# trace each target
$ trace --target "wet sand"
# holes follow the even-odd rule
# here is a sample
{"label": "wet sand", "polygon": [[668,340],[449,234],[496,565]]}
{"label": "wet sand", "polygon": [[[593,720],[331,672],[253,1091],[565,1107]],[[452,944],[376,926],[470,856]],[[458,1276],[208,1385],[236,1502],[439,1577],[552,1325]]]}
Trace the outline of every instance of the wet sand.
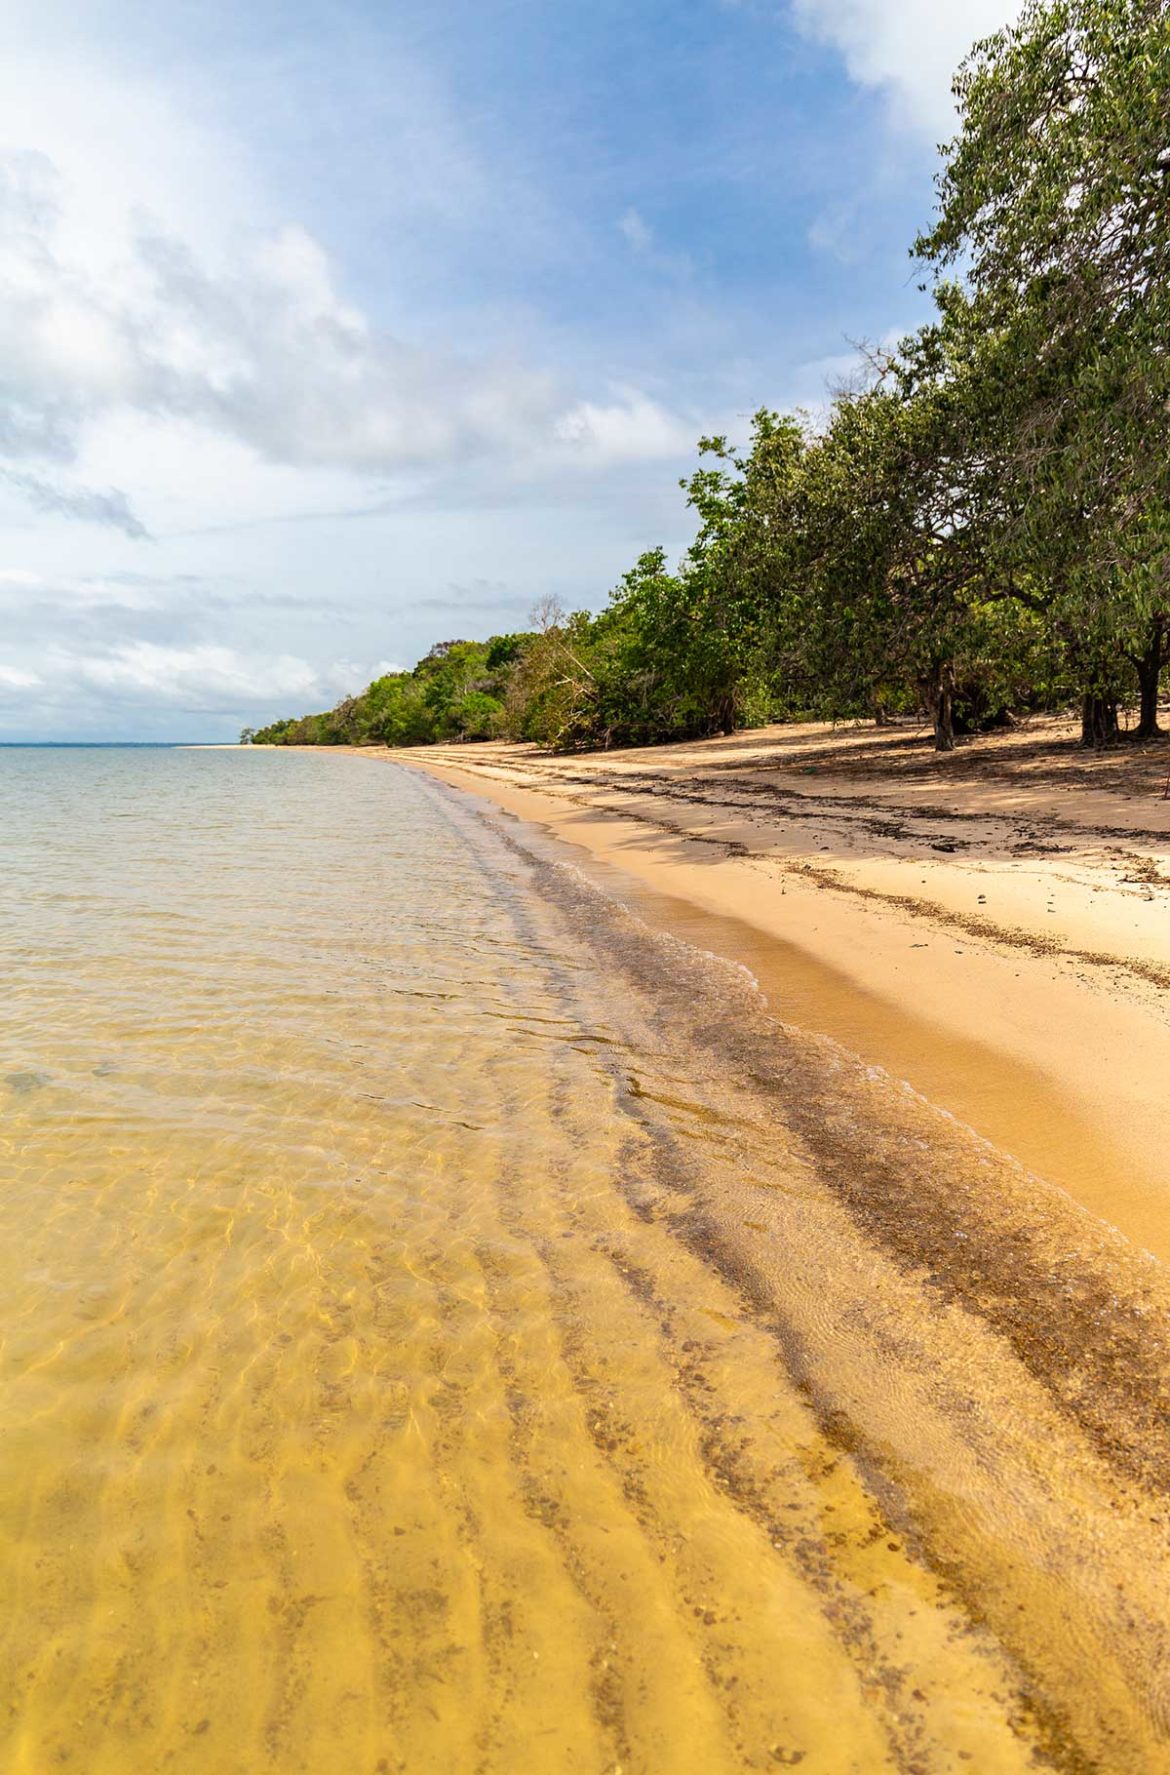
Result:
{"label": "wet sand", "polygon": [[658,925],[751,968],[779,1016],[829,1035],[909,1084],[1164,1260],[1170,1258],[1170,804],[1161,799],[1165,747],[1129,748],[1100,761],[1081,753],[1068,726],[1042,721],[1022,735],[982,740],[940,759],[921,732],[784,727],[694,744],[564,758],[504,745],[426,748],[401,757],[539,827]]}

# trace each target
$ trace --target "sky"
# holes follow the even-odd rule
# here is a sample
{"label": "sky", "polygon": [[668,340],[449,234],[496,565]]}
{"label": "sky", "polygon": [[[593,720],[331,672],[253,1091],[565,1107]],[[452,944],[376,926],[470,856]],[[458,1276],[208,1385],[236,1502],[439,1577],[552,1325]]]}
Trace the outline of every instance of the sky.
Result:
{"label": "sky", "polygon": [[690,520],[679,484],[704,433],[743,439],[758,407],[819,409],[856,360],[858,342],[900,335],[925,313],[908,246],[931,212],[938,145],[952,134],[951,74],[971,43],[1010,19],[1006,0],[512,0],[37,0],[0,2],[0,740],[224,740],[276,716],[327,707],[389,668],[411,666],[435,641],[521,629],[539,598],[595,609],[645,548],[685,549]]}

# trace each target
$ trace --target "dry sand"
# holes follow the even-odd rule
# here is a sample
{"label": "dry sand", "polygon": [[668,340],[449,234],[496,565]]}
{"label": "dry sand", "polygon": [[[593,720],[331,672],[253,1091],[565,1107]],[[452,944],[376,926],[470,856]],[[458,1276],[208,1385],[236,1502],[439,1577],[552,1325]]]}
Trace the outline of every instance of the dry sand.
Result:
{"label": "dry sand", "polygon": [[558,758],[521,746],[490,744],[368,754],[409,762],[527,822],[655,924],[751,968],[778,1016],[832,1036],[922,1093],[1162,1259],[1170,1257],[1170,805],[1161,798],[1169,748],[1156,742],[1097,757],[1080,751],[1070,725],[1045,720],[1013,734],[980,739],[940,758],[921,729],[772,728],[699,743]]}

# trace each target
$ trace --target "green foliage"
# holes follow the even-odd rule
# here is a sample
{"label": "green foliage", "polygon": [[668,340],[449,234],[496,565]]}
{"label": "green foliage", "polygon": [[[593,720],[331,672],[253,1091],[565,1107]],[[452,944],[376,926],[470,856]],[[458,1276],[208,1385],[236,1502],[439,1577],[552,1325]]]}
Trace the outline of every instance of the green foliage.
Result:
{"label": "green foliage", "polygon": [[388,674],[329,713],[275,723],[252,736],[253,743],[406,745],[505,736],[565,750],[701,736],[786,716],[860,717],[927,711],[939,746],[1021,710],[1083,704],[1086,739],[1110,738],[1119,700],[1139,689],[1142,733],[1156,732],[1159,679],[1170,655],[1170,457],[1162,446],[1170,389],[1170,12],[1164,0],[1029,0],[1018,23],[977,45],[955,80],[961,127],[943,156],[936,221],[914,249],[933,286],[935,317],[894,351],[872,355],[866,385],[837,397],[824,424],[760,410],[742,455],[720,436],[700,440],[698,466],[683,484],[697,533],[676,566],[657,548],[642,553],[597,615],[543,606],[530,633],[440,643],[410,672]]}
{"label": "green foliage", "polygon": [[939,304],[950,334],[990,335],[999,372],[987,410],[999,429],[996,463],[1004,519],[1001,554],[1026,569],[1052,613],[1086,696],[1116,700],[1130,662],[1143,688],[1143,729],[1151,729],[1170,624],[1170,558],[1165,514],[1170,508],[1170,462],[1160,444],[1170,390],[1166,345],[1170,323],[1170,145],[1166,101],[1170,80],[1170,16],[1161,0],[1032,0],[1017,26],[979,44],[955,82],[963,123],[939,180],[940,216],[918,251],[940,270],[965,265],[966,291]]}
{"label": "green foliage", "polygon": [[373,681],[361,696],[348,698],[326,713],[277,721],[251,734],[251,743],[281,745],[362,745],[411,746],[436,742],[487,739],[500,730],[509,673],[527,638],[519,634],[493,638],[490,642],[452,641],[437,644],[411,672],[389,673]]}

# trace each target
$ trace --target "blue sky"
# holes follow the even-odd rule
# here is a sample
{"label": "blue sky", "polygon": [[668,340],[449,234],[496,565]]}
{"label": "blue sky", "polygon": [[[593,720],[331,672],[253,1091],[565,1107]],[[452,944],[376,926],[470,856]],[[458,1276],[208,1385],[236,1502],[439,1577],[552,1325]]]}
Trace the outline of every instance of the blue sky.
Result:
{"label": "blue sky", "polygon": [[906,248],[930,208],[936,143],[950,132],[949,74],[969,43],[1011,16],[1010,0],[902,0],[628,0],[454,0],[227,5],[220,0],[44,1],[34,9],[0,0],[8,49],[0,76],[0,682],[0,738],[233,738],[241,724],[327,705],[389,665],[410,665],[433,640],[518,627],[543,594],[592,608],[645,547],[683,548],[689,521],[678,486],[701,432],[743,433],[756,406],[822,405],[828,385],[848,374],[856,341],[904,331],[923,313]]}

